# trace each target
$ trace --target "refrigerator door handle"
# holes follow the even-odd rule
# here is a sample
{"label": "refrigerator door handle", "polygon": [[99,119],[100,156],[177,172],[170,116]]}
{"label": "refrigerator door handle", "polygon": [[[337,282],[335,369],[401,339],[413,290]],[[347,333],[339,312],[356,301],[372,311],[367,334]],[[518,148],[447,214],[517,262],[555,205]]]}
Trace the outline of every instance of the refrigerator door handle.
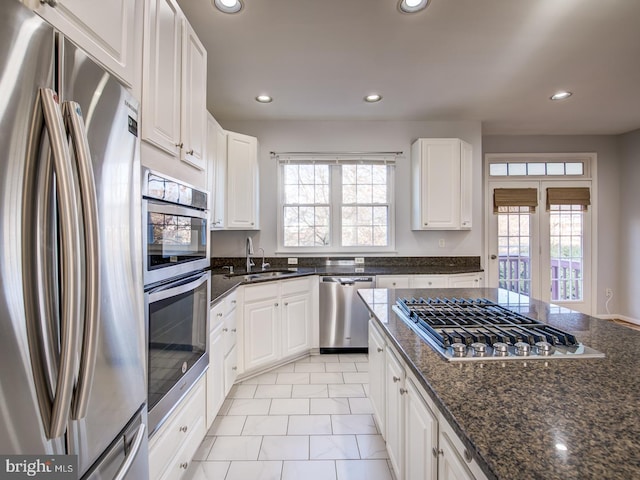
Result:
{"label": "refrigerator door handle", "polygon": [[57,94],[52,89],[42,88],[39,91],[46,129],[48,133],[53,158],[60,224],[60,259],[62,283],[61,296],[60,359],[48,433],[50,438],[57,438],[64,434],[68,422],[76,372],[76,356],[79,335],[81,307],[80,287],[81,279],[79,254],[80,247],[79,224],[76,209],[77,204],[74,187],[74,175]]}
{"label": "refrigerator door handle", "polygon": [[62,110],[75,155],[80,191],[84,230],[85,252],[84,261],[86,278],[85,292],[84,331],[78,380],[72,406],[72,419],[77,420],[86,417],[88,403],[95,370],[99,329],[100,287],[100,242],[99,242],[97,197],[91,156],[84,122],[80,106],[77,102],[65,101]]}
{"label": "refrigerator door handle", "polygon": [[124,461],[118,470],[113,480],[124,480],[141,448],[146,432],[146,426],[143,422],[139,427],[136,434],[134,439],[130,450]]}

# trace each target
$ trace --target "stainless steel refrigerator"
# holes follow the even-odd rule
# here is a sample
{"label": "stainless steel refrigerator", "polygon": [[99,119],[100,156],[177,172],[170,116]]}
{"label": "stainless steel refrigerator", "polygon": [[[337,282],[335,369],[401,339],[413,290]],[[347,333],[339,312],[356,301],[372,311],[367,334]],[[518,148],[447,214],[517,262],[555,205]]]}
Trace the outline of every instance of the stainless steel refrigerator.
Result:
{"label": "stainless steel refrigerator", "polygon": [[145,342],[140,226],[138,103],[117,80],[61,35],[16,0],[0,0],[0,221],[0,455],[53,454],[78,455],[78,478],[138,480],[148,478]]}

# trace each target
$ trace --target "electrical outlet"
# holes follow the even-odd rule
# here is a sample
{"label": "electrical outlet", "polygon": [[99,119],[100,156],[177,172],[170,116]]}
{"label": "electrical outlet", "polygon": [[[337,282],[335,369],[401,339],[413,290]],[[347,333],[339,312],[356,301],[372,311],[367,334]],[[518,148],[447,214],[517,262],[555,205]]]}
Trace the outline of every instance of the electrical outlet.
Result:
{"label": "electrical outlet", "polygon": [[355,257],[354,260],[355,264],[364,264],[364,257]]}
{"label": "electrical outlet", "polygon": [[438,245],[440,248],[444,248],[445,246],[445,239],[439,239],[438,244]]}
{"label": "electrical outlet", "polygon": [[605,294],[606,298],[611,298],[613,295],[613,290],[610,288],[606,288],[605,290]]}
{"label": "electrical outlet", "polygon": [[288,265],[297,265],[298,263],[298,258],[294,257],[289,257],[288,260]]}

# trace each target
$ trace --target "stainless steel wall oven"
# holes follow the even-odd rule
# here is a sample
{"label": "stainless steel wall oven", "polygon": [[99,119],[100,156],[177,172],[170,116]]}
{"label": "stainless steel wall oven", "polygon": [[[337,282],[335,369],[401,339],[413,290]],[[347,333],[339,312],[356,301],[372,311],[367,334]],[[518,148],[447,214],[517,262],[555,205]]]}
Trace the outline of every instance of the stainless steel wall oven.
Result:
{"label": "stainless steel wall oven", "polygon": [[149,428],[150,435],[160,426],[183,396],[205,371],[209,360],[207,348],[210,287],[209,256],[207,214],[207,193],[184,183],[147,170],[143,170],[142,187],[143,248],[145,289],[145,311],[147,342]]}

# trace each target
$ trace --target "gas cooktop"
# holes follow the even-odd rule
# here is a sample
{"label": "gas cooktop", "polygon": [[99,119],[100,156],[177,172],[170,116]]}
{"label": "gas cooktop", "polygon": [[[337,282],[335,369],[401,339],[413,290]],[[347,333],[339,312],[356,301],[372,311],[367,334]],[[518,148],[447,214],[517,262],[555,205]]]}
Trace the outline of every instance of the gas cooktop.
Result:
{"label": "gas cooktop", "polygon": [[449,361],[506,360],[531,359],[584,358],[603,358],[604,354],[581,343],[572,335],[557,328],[512,311],[486,299],[464,299],[440,298],[402,298],[397,300],[392,309],[415,331],[441,355]]}

